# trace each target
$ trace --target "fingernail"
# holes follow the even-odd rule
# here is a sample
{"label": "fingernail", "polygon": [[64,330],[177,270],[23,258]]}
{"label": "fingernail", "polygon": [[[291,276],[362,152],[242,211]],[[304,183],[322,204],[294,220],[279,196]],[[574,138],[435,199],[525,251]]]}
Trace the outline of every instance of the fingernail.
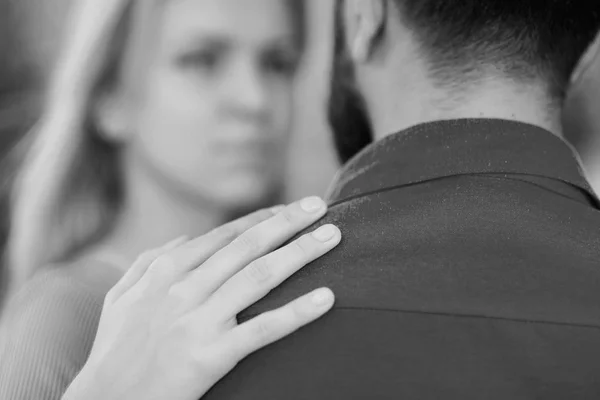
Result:
{"label": "fingernail", "polygon": [[300,205],[303,210],[309,213],[314,213],[318,211],[319,211],[325,207],[325,203],[324,202],[321,198],[317,197],[309,197],[302,200]]}
{"label": "fingernail", "polygon": [[333,301],[334,297],[332,292],[328,289],[318,289],[312,296],[311,300],[314,305],[320,307],[322,307],[330,305]]}
{"label": "fingernail", "polygon": [[336,228],[332,225],[325,225],[316,230],[313,234],[313,237],[318,240],[325,243],[326,242],[330,241],[337,233],[337,228]]}

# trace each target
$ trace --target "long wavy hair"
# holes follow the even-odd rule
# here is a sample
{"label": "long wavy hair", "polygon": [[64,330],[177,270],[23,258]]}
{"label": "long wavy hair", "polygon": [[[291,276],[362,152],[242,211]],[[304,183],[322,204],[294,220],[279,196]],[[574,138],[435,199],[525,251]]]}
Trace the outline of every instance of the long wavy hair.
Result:
{"label": "long wavy hair", "polygon": [[[21,2],[2,0],[0,4],[0,51],[3,56],[0,62],[0,254],[4,254],[9,233],[10,200],[12,183],[16,172],[16,163],[12,155],[15,147],[23,136],[35,123],[40,110],[41,104],[39,93],[42,79],[26,29],[28,22]],[[7,283],[5,276],[6,266],[0,265],[0,303],[5,294]]]}
{"label": "long wavy hair", "polygon": [[[46,265],[63,261],[101,238],[113,225],[123,202],[123,185],[117,147],[104,140],[92,116],[94,104],[100,94],[115,84],[120,75],[124,57],[130,58],[144,39],[144,21],[138,21],[135,3],[124,14],[111,42],[111,50],[102,64],[102,71],[87,98],[80,104],[56,104],[56,93],[61,91],[60,86],[50,84],[41,118],[17,150],[18,155],[23,161],[16,176],[11,198],[10,232],[7,244],[8,279],[11,293],[18,288],[40,268]],[[304,42],[305,30],[305,0],[285,0],[289,5],[299,33],[298,37]]]}

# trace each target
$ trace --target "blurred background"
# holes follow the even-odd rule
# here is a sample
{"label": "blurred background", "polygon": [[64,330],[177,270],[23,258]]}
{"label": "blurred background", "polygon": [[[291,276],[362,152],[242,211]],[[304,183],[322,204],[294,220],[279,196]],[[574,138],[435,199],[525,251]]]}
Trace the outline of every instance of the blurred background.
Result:
{"label": "blurred background", "polygon": [[[11,54],[8,59],[10,71],[1,70],[7,87],[2,89],[1,145],[4,150],[18,137],[20,132],[35,120],[36,113],[39,109],[38,95],[47,74],[52,68],[59,49],[68,8],[74,0],[22,0],[16,1],[0,0],[1,6],[0,17],[7,20],[0,23],[0,45],[11,50],[3,54]],[[328,134],[324,108],[327,96],[331,34],[332,0],[297,0],[307,2],[309,13],[308,46],[304,65],[299,75],[295,123],[289,160],[289,184],[286,190],[286,199],[296,199],[307,194],[323,194],[337,167]],[[15,103],[15,96],[24,97]]]}
{"label": "blurred background", "polygon": [[[69,6],[74,0],[22,0],[16,1],[0,0],[0,45],[6,58],[0,65],[2,84],[0,96],[0,154],[4,153],[19,136],[35,119],[39,106],[38,97],[47,71],[51,69],[61,42],[62,31]],[[310,13],[309,44],[305,65],[299,76],[294,133],[289,158],[289,184],[286,188],[286,199],[291,200],[310,194],[323,194],[337,167],[328,133],[324,110],[327,95],[331,36],[332,0],[298,0],[308,2]],[[591,179],[600,186],[600,160],[600,134],[593,134],[600,131],[600,60],[596,59],[596,68],[590,68],[571,95],[566,108],[565,120],[571,140],[581,154]]]}
{"label": "blurred background", "polygon": [[[2,163],[2,187],[5,194],[11,173],[10,160],[4,156],[27,130],[31,128],[39,114],[41,93],[58,54],[68,9],[74,0],[0,0],[0,46],[3,56],[0,66],[0,159]],[[290,201],[311,194],[323,195],[337,168],[327,127],[325,112],[327,97],[331,40],[332,0],[297,0],[307,2],[309,9],[308,49],[303,67],[298,78],[292,141],[287,158],[285,200]],[[600,188],[600,119],[598,101],[600,97],[600,59],[596,59],[594,66],[587,71],[570,95],[565,111],[565,123],[570,141],[578,149],[589,177],[596,188]],[[6,207],[6,195],[1,206]]]}

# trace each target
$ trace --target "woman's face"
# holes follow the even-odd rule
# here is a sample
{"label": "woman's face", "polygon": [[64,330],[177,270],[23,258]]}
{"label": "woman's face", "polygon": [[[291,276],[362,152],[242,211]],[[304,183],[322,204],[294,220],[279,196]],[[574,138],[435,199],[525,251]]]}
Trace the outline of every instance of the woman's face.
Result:
{"label": "woman's face", "polygon": [[146,67],[142,92],[135,111],[133,134],[126,146],[127,160],[148,171],[162,183],[199,201],[208,201],[228,209],[258,205],[279,188],[284,168],[286,138],[290,130],[294,71],[301,55],[288,0],[176,0],[165,3],[161,17],[161,26]]}

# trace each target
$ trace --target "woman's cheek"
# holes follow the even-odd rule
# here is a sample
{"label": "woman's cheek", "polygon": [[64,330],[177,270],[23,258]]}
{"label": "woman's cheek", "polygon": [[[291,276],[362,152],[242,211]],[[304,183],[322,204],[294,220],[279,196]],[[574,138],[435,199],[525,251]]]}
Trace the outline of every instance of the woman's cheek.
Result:
{"label": "woman's cheek", "polygon": [[271,112],[272,118],[272,130],[275,135],[285,140],[289,135],[292,127],[293,121],[294,95],[291,84],[287,84],[279,87],[272,97],[272,108]]}

